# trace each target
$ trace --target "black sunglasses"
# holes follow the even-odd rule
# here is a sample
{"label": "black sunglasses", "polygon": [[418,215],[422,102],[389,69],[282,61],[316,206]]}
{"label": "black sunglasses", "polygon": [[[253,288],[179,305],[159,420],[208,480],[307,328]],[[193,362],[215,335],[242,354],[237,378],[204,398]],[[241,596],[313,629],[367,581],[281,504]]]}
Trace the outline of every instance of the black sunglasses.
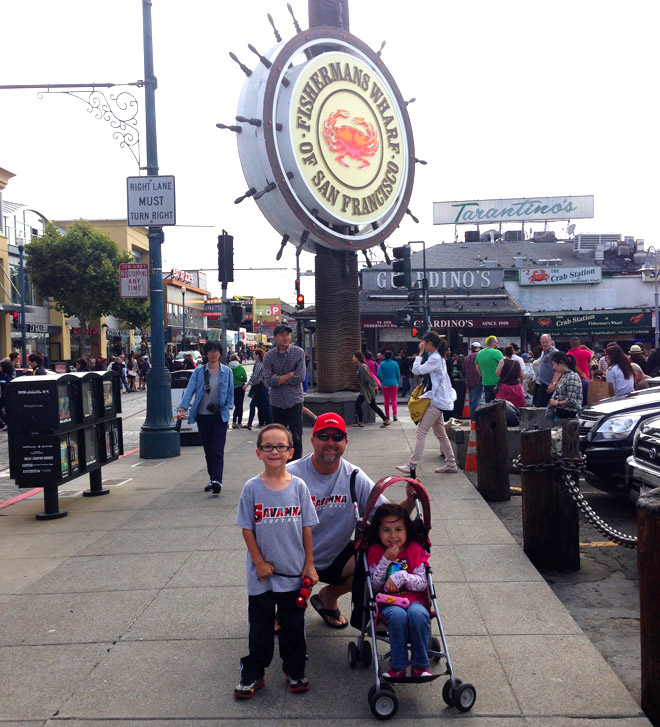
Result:
{"label": "black sunglasses", "polygon": [[325,432],[321,432],[313,435],[318,439],[322,441],[327,441],[331,439],[334,442],[339,442],[343,441],[346,437],[346,435],[341,433],[335,433],[331,435]]}

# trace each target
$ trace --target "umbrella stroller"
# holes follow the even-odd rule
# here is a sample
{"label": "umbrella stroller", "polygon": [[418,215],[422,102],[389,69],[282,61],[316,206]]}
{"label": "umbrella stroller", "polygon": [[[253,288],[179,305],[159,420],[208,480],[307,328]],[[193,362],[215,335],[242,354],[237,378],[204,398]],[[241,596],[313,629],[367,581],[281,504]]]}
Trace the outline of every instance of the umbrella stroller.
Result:
{"label": "umbrella stroller", "polygon": [[426,564],[427,598],[426,603],[431,616],[431,626],[433,631],[433,619],[437,624],[440,638],[431,634],[428,653],[431,662],[437,664],[444,660],[445,669],[429,677],[412,677],[388,678],[381,674],[378,664],[389,657],[389,651],[379,656],[378,642],[389,644],[385,623],[378,617],[375,596],[368,573],[366,531],[377,501],[387,488],[399,482],[411,483],[416,489],[416,511],[412,516],[415,527],[419,529],[422,536],[422,546],[429,554],[431,547],[429,536],[431,525],[429,497],[423,487],[416,480],[397,476],[387,476],[378,481],[371,492],[361,521],[358,512],[357,498],[352,494],[357,521],[355,542],[356,562],[352,598],[351,625],[360,631],[357,641],[348,643],[348,660],[350,668],[356,668],[358,664],[368,666],[374,663],[376,681],[368,692],[368,701],[373,714],[380,720],[390,719],[398,710],[398,701],[392,684],[429,682],[447,674],[449,678],[442,688],[442,698],[448,706],[454,706],[462,712],[467,712],[475,705],[476,691],[473,685],[463,682],[455,677],[437,605],[431,567]]}

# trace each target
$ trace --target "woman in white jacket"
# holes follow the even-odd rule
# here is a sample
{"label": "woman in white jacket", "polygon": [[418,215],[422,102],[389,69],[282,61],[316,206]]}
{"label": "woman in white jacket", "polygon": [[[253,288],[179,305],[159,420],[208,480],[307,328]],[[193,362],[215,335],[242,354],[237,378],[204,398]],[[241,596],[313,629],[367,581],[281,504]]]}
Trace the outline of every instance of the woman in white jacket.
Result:
{"label": "woman in white jacket", "polygon": [[[397,470],[409,475],[411,467],[416,467],[423,452],[428,432],[432,428],[445,458],[445,466],[434,469],[436,473],[451,473],[458,472],[454,452],[445,428],[443,411],[453,410],[455,397],[448,374],[444,357],[447,349],[447,342],[434,332],[428,332],[419,344],[419,353],[414,362],[412,370],[415,375],[430,375],[432,388],[421,397],[431,399],[428,407],[418,426],[415,447],[406,465],[396,466]],[[425,351],[429,354],[428,360],[422,364],[422,356]]]}

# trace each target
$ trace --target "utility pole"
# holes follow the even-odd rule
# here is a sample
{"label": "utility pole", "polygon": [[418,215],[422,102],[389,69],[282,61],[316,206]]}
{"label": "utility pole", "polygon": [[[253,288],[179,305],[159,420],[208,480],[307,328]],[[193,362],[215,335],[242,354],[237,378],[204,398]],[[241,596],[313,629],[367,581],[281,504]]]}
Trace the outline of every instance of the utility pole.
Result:
{"label": "utility pole", "polygon": [[[156,459],[180,456],[180,444],[179,433],[175,430],[171,399],[171,374],[165,366],[164,313],[162,264],[162,250],[163,232],[162,227],[150,226],[148,230],[150,274],[151,342],[152,367],[147,376],[147,415],[140,434],[140,458]],[[155,94],[157,82],[154,72],[151,12],[152,0],[142,0],[143,10],[143,41],[145,84],[145,114],[147,158],[147,176],[158,176],[157,138],[156,131]]]}

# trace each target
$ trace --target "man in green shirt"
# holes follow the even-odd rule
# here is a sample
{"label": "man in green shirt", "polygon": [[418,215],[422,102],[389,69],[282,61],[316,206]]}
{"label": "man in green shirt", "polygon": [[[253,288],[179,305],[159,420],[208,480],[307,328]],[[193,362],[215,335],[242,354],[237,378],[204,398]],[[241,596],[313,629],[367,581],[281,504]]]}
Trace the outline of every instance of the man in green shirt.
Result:
{"label": "man in green shirt", "polygon": [[500,360],[504,357],[502,353],[497,347],[498,343],[496,336],[489,336],[485,342],[485,348],[478,353],[476,359],[476,367],[481,375],[484,392],[485,403],[489,403],[495,399],[495,388],[499,381],[499,377],[495,373]]}

